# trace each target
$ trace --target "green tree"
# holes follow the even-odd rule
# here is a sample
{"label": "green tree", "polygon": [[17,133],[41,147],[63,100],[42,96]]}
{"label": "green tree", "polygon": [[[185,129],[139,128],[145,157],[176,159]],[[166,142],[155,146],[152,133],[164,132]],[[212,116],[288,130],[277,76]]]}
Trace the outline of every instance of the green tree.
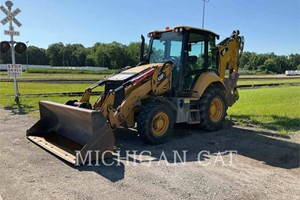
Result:
{"label": "green tree", "polygon": [[136,66],[139,62],[140,46],[141,43],[139,42],[131,42],[127,47],[127,55],[128,61],[127,65],[132,66]]}
{"label": "green tree", "polygon": [[64,44],[60,42],[59,43],[55,43],[50,45],[46,51],[46,54],[49,60],[49,64],[52,66],[60,66],[64,65],[63,59],[64,55],[63,53]]}
{"label": "green tree", "polygon": [[297,66],[300,65],[300,54],[292,54],[288,56],[289,69],[292,70],[298,69],[297,68]]}
{"label": "green tree", "polygon": [[86,54],[87,52],[85,63],[86,66],[96,66],[95,55],[96,48],[95,45],[92,47],[90,47],[86,49]]}
{"label": "green tree", "polygon": [[244,52],[241,57],[239,63],[239,67],[243,69],[247,69],[247,71],[250,67],[249,62],[252,55],[252,53],[250,52]]}
{"label": "green tree", "polygon": [[87,51],[83,45],[79,44],[68,44],[61,49],[64,59],[65,66],[85,66],[86,57],[87,55]]}
{"label": "green tree", "polygon": [[93,55],[89,54],[88,54],[85,61],[85,66],[95,66],[95,60]]}
{"label": "green tree", "polygon": [[277,73],[283,73],[287,70],[289,69],[289,62],[287,56],[277,56],[275,59],[277,67],[280,69]]}
{"label": "green tree", "polygon": [[124,45],[120,43],[114,41],[108,45],[108,54],[110,58],[110,66],[113,70],[114,69],[122,68],[128,65],[128,56],[126,48],[126,45]]}
{"label": "green tree", "polygon": [[[30,46],[27,48],[27,52],[23,53],[25,54],[23,55],[27,57],[27,54],[28,56],[28,62],[29,64],[40,65],[49,65],[49,60],[46,54],[46,50],[42,48],[39,48],[35,46]],[[26,64],[27,62],[27,58],[26,59]]]}
{"label": "green tree", "polygon": [[110,68],[115,69],[121,68],[127,65],[128,61],[128,56],[126,48],[126,45],[120,44],[122,43],[113,42],[108,44],[100,43],[96,43],[93,48],[95,48],[94,59],[95,57],[95,62],[96,66],[102,66]]}
{"label": "green tree", "polygon": [[265,60],[269,58],[269,55],[267,54],[257,54],[257,64],[259,69],[259,66],[262,66],[264,64]]}
{"label": "green tree", "polygon": [[258,64],[258,57],[256,53],[252,53],[252,54],[249,60],[248,66],[251,67],[252,70],[257,70]]}
{"label": "green tree", "polygon": [[264,68],[265,70],[270,72],[281,73],[281,69],[280,66],[277,65],[276,59],[273,58],[269,58],[265,60],[264,64]]}
{"label": "green tree", "polygon": [[111,66],[110,65],[110,58],[108,52],[108,44],[100,43],[96,43],[91,49],[94,61],[96,66],[107,67]]}

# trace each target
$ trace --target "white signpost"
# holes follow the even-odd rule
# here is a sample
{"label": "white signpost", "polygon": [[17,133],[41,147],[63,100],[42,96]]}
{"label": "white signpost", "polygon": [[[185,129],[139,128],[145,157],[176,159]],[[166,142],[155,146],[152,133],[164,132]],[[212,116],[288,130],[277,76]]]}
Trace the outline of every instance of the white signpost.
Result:
{"label": "white signpost", "polygon": [[6,25],[9,21],[9,29],[7,32],[5,29],[4,34],[6,35],[10,35],[10,39],[12,58],[12,64],[8,64],[8,74],[14,77],[14,85],[15,99],[16,103],[19,103],[19,94],[16,75],[17,76],[22,74],[22,69],[21,65],[16,65],[15,58],[15,54],[14,45],[15,43],[13,39],[13,36],[19,36],[20,34],[19,32],[14,30],[13,23],[20,27],[23,25],[15,18],[21,11],[19,8],[15,9],[12,13],[11,10],[13,3],[10,1],[6,1],[5,3],[8,8],[7,10],[4,6],[0,6],[0,10],[7,16],[5,18],[1,20],[2,25]]}

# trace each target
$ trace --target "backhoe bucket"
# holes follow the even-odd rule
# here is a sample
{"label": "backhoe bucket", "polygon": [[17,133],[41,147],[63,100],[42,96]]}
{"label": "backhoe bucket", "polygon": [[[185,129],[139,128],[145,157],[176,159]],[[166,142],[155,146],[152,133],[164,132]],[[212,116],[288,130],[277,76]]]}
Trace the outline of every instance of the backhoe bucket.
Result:
{"label": "backhoe bucket", "polygon": [[114,140],[115,140],[113,132],[107,121],[101,112],[93,110],[70,106],[47,101],[40,101],[39,105],[40,111],[40,120],[27,131],[27,138],[47,150],[69,162],[78,165],[83,164],[90,161],[106,158],[111,156],[114,145]]}

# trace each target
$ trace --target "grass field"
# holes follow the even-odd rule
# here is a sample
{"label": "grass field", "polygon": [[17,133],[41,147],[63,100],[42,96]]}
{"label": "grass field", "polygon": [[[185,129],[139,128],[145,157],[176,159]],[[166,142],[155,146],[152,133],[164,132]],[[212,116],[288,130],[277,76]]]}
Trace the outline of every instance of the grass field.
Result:
{"label": "grass field", "polygon": [[40,68],[30,68],[26,70],[26,73],[35,73],[52,74],[111,74],[115,72],[117,70],[89,70],[75,69],[69,70],[71,69],[67,69],[47,68],[44,69]]}
{"label": "grass field", "polygon": [[[96,81],[101,79],[106,76],[108,76],[111,74],[96,74],[98,73],[92,74],[84,74],[76,73],[72,74],[60,73],[28,73],[24,72],[21,77],[20,75],[18,78],[18,80],[23,81],[44,81],[67,80],[81,80],[85,81],[87,80]],[[11,81],[14,79],[13,78],[8,76],[7,73],[8,72],[0,72],[0,81]]]}
{"label": "grass field", "polygon": [[276,83],[283,84],[299,84],[300,86],[300,78],[298,79],[264,79],[260,80],[250,79],[252,80],[246,79],[240,79],[238,80],[238,84],[239,86],[243,85],[247,85],[264,84],[278,84]]}
{"label": "grass field", "polygon": [[[236,104],[228,110],[228,118],[243,125],[252,126],[256,126],[267,129],[276,130],[282,133],[299,133],[300,118],[300,78],[294,79],[276,78],[269,76],[269,78],[259,80],[255,79],[256,75],[253,79],[239,79],[239,85],[258,84],[280,83],[297,84],[297,86],[266,87],[253,89],[240,89],[240,98]],[[23,82],[19,83],[19,89],[21,96],[21,105],[17,106],[14,101],[13,82],[0,82],[0,106],[10,110],[14,113],[19,114],[28,114],[38,117],[38,102],[41,100],[46,100],[63,103],[70,99],[77,99],[81,97],[64,97],[60,96],[42,97],[34,97],[22,96],[26,94],[49,93],[72,92],[82,92],[91,84],[87,83],[60,84],[58,83],[46,83],[47,80],[98,80],[105,75],[101,74],[54,74],[48,73],[44,74],[34,73],[23,73],[25,74],[17,80],[39,80],[39,82]],[[0,81],[7,77],[6,73],[0,72]],[[92,96],[92,102],[94,102],[97,96]]]}
{"label": "grass field", "polygon": [[267,129],[276,130],[282,133],[299,133],[300,127],[300,86],[293,86],[285,87],[287,86],[281,87],[266,87],[255,89],[249,89],[239,90],[240,98],[236,104],[228,110],[228,117],[234,121],[239,122],[244,125],[252,125]]}
{"label": "grass field", "polygon": [[[18,81],[38,81],[43,82],[43,81],[47,82],[51,81],[53,82],[62,80],[75,81],[86,81],[95,82],[107,76],[108,76],[114,72],[113,70],[103,70],[95,71],[92,73],[90,73],[94,71],[89,71],[89,73],[84,72],[80,73],[82,71],[76,70],[72,74],[62,73],[65,70],[58,70],[54,73],[51,73],[51,71],[44,71],[47,73],[32,73],[24,72],[22,76],[18,77]],[[298,78],[289,77],[273,75],[274,76],[268,75],[261,75],[257,76],[251,75],[242,75],[238,81],[238,85],[243,86],[243,85],[266,84],[300,84],[300,77]],[[0,74],[0,81],[4,82],[13,81],[13,78],[8,76],[7,72],[1,71]]]}
{"label": "grass field", "polygon": [[[21,95],[21,102],[20,106],[16,105],[14,99],[13,82],[0,82],[0,107],[3,107],[7,109],[11,109],[14,113],[18,114],[25,114],[29,113],[35,116],[38,116],[38,102],[41,100],[47,100],[61,103],[65,103],[68,100],[81,98],[79,97],[64,97],[60,96],[42,97],[27,97],[22,95],[30,94],[49,93],[77,92],[84,92],[86,88],[90,87],[90,84],[60,84],[38,83],[19,83],[19,91]],[[97,98],[93,96],[92,100],[94,101]],[[101,88],[94,90],[97,91],[101,90]]]}

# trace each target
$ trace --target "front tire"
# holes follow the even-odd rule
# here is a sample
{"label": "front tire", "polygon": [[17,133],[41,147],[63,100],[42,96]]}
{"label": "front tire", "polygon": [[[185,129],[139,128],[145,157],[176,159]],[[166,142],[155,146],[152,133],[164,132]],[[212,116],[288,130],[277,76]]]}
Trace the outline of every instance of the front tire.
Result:
{"label": "front tire", "polygon": [[174,124],[174,117],[169,107],[162,103],[156,102],[154,103],[149,103],[143,106],[141,111],[140,112],[137,117],[137,130],[144,140],[152,144],[160,144],[165,142],[170,134],[173,128]]}
{"label": "front tire", "polygon": [[207,88],[203,95],[199,100],[198,104],[200,111],[200,127],[208,131],[214,131],[219,129],[223,126],[227,112],[227,107],[225,98],[225,94],[223,90],[219,88],[214,87],[211,87]]}

